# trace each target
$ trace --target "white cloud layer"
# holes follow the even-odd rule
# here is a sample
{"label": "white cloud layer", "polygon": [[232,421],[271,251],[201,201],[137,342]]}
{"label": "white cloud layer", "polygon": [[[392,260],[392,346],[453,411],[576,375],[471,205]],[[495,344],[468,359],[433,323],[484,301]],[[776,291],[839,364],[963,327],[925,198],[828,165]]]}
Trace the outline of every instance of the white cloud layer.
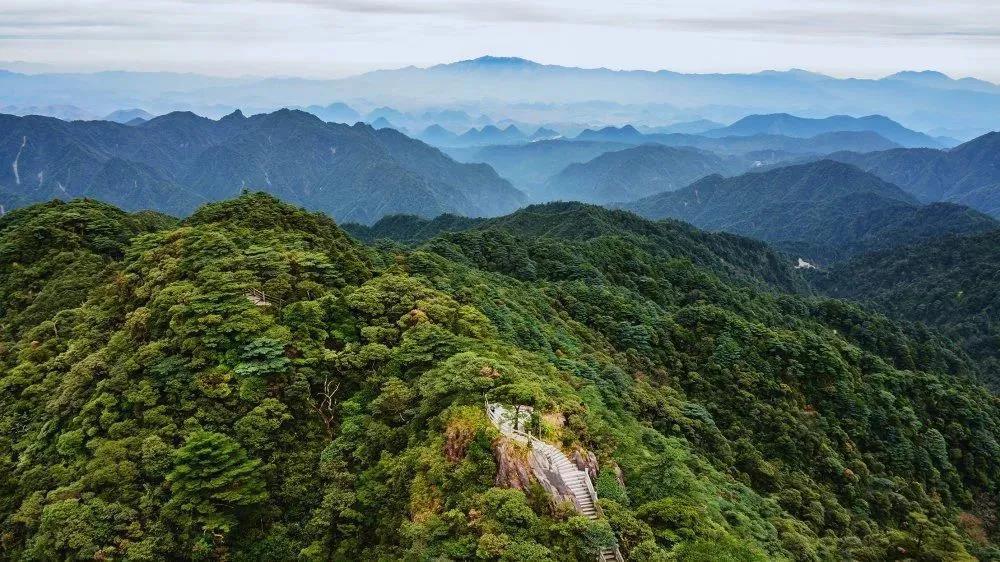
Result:
{"label": "white cloud layer", "polygon": [[191,71],[225,75],[260,74],[335,76],[383,67],[432,64],[491,54],[522,57],[553,64],[677,70],[691,72],[727,72],[798,67],[837,75],[876,76],[904,69],[936,69],[955,75],[1000,80],[1000,3],[987,0],[895,0],[878,2],[801,0],[600,1],[590,0],[529,1],[469,0],[0,0],[0,59],[44,63],[63,70],[127,69]]}

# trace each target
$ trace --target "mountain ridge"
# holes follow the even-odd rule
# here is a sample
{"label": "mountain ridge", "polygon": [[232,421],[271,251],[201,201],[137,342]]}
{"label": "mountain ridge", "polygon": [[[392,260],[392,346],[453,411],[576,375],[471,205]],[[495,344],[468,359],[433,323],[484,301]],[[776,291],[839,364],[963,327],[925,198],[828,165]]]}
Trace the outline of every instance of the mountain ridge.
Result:
{"label": "mountain ridge", "polygon": [[484,164],[458,164],[438,150],[390,129],[377,130],[369,126],[326,123],[310,113],[288,109],[246,117],[238,110],[217,121],[188,112],[173,112],[131,127],[108,122],[66,122],[47,118],[0,116],[0,158],[18,164],[0,171],[0,204],[10,207],[32,201],[88,195],[118,203],[129,209],[150,208],[174,214],[186,214],[202,203],[235,196],[244,188],[262,187],[296,202],[329,212],[338,219],[374,221],[382,215],[408,210],[431,216],[450,211],[473,215],[498,214],[520,206],[524,196]]}
{"label": "mountain ridge", "polygon": [[902,146],[910,148],[920,147],[943,148],[942,142],[926,134],[909,129],[883,115],[871,115],[860,117],[854,117],[846,115],[836,115],[823,118],[806,118],[783,113],[764,115],[749,115],[728,126],[706,131],[702,135],[716,137],[735,136],[749,136],[757,134],[774,134],[806,138],[825,133],[844,131],[870,131]]}
{"label": "mountain ridge", "polygon": [[701,228],[726,231],[771,242],[812,262],[827,263],[870,250],[917,241],[949,233],[977,232],[997,227],[997,221],[965,207],[954,205],[921,206],[916,198],[898,187],[854,166],[831,160],[789,166],[728,178],[709,176],[678,191],[658,194],[621,206],[650,218],[669,217],[689,222]]}
{"label": "mountain ridge", "polygon": [[747,165],[742,160],[722,158],[713,153],[686,147],[673,147],[654,144],[647,144],[603,154],[587,162],[571,164],[550,178],[534,198],[541,200],[571,200],[594,203],[608,203],[616,201],[633,200],[660,192],[671,191],[682,188],[703,177],[714,174],[732,175],[746,171]]}
{"label": "mountain ridge", "polygon": [[991,132],[946,151],[926,149],[895,149],[864,154],[849,152],[834,152],[827,157],[858,166],[902,187],[924,201],[947,201],[966,205],[1000,218],[1000,162],[997,157],[1000,152],[1000,132]]}

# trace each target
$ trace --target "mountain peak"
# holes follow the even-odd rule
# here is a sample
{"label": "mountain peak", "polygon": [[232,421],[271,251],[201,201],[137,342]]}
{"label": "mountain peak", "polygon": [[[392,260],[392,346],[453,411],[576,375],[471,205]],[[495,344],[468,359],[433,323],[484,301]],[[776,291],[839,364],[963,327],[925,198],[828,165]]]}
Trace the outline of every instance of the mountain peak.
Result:
{"label": "mountain peak", "polygon": [[222,122],[238,120],[242,120],[247,119],[243,113],[240,109],[237,109],[220,119]]}
{"label": "mountain peak", "polygon": [[930,79],[935,80],[952,80],[949,76],[939,71],[927,70],[921,71],[903,71],[887,76],[886,79],[922,79],[926,80]]}
{"label": "mountain peak", "polygon": [[459,61],[446,66],[468,66],[498,68],[532,68],[541,66],[540,64],[520,57],[501,57],[486,55],[479,58]]}

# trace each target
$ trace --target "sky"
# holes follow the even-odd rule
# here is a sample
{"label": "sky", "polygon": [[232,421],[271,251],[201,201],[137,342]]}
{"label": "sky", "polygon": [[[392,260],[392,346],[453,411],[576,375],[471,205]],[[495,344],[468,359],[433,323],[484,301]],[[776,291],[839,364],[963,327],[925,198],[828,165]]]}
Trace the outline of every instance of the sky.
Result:
{"label": "sky", "polygon": [[878,77],[902,70],[938,70],[955,77],[973,76],[1000,83],[1000,1],[994,0],[749,0],[645,1],[545,0],[537,1],[445,0],[0,0],[0,62],[0,66],[23,71],[166,70],[221,75],[336,77],[382,68],[425,66],[488,55],[521,57],[548,64],[621,69],[666,69],[683,72],[747,72],[801,68],[837,76]]}

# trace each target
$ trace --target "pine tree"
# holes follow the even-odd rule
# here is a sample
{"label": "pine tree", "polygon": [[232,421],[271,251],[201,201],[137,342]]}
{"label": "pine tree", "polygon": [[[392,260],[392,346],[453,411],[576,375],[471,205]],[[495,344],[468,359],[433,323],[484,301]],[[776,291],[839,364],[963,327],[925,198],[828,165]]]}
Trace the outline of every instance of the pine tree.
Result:
{"label": "pine tree", "polygon": [[165,509],[176,510],[190,531],[199,529],[220,535],[232,528],[241,508],[261,503],[269,497],[259,470],[260,460],[251,460],[245,450],[233,439],[223,434],[204,431],[192,433],[185,444],[174,453],[174,468],[166,477],[171,486],[172,496]]}

